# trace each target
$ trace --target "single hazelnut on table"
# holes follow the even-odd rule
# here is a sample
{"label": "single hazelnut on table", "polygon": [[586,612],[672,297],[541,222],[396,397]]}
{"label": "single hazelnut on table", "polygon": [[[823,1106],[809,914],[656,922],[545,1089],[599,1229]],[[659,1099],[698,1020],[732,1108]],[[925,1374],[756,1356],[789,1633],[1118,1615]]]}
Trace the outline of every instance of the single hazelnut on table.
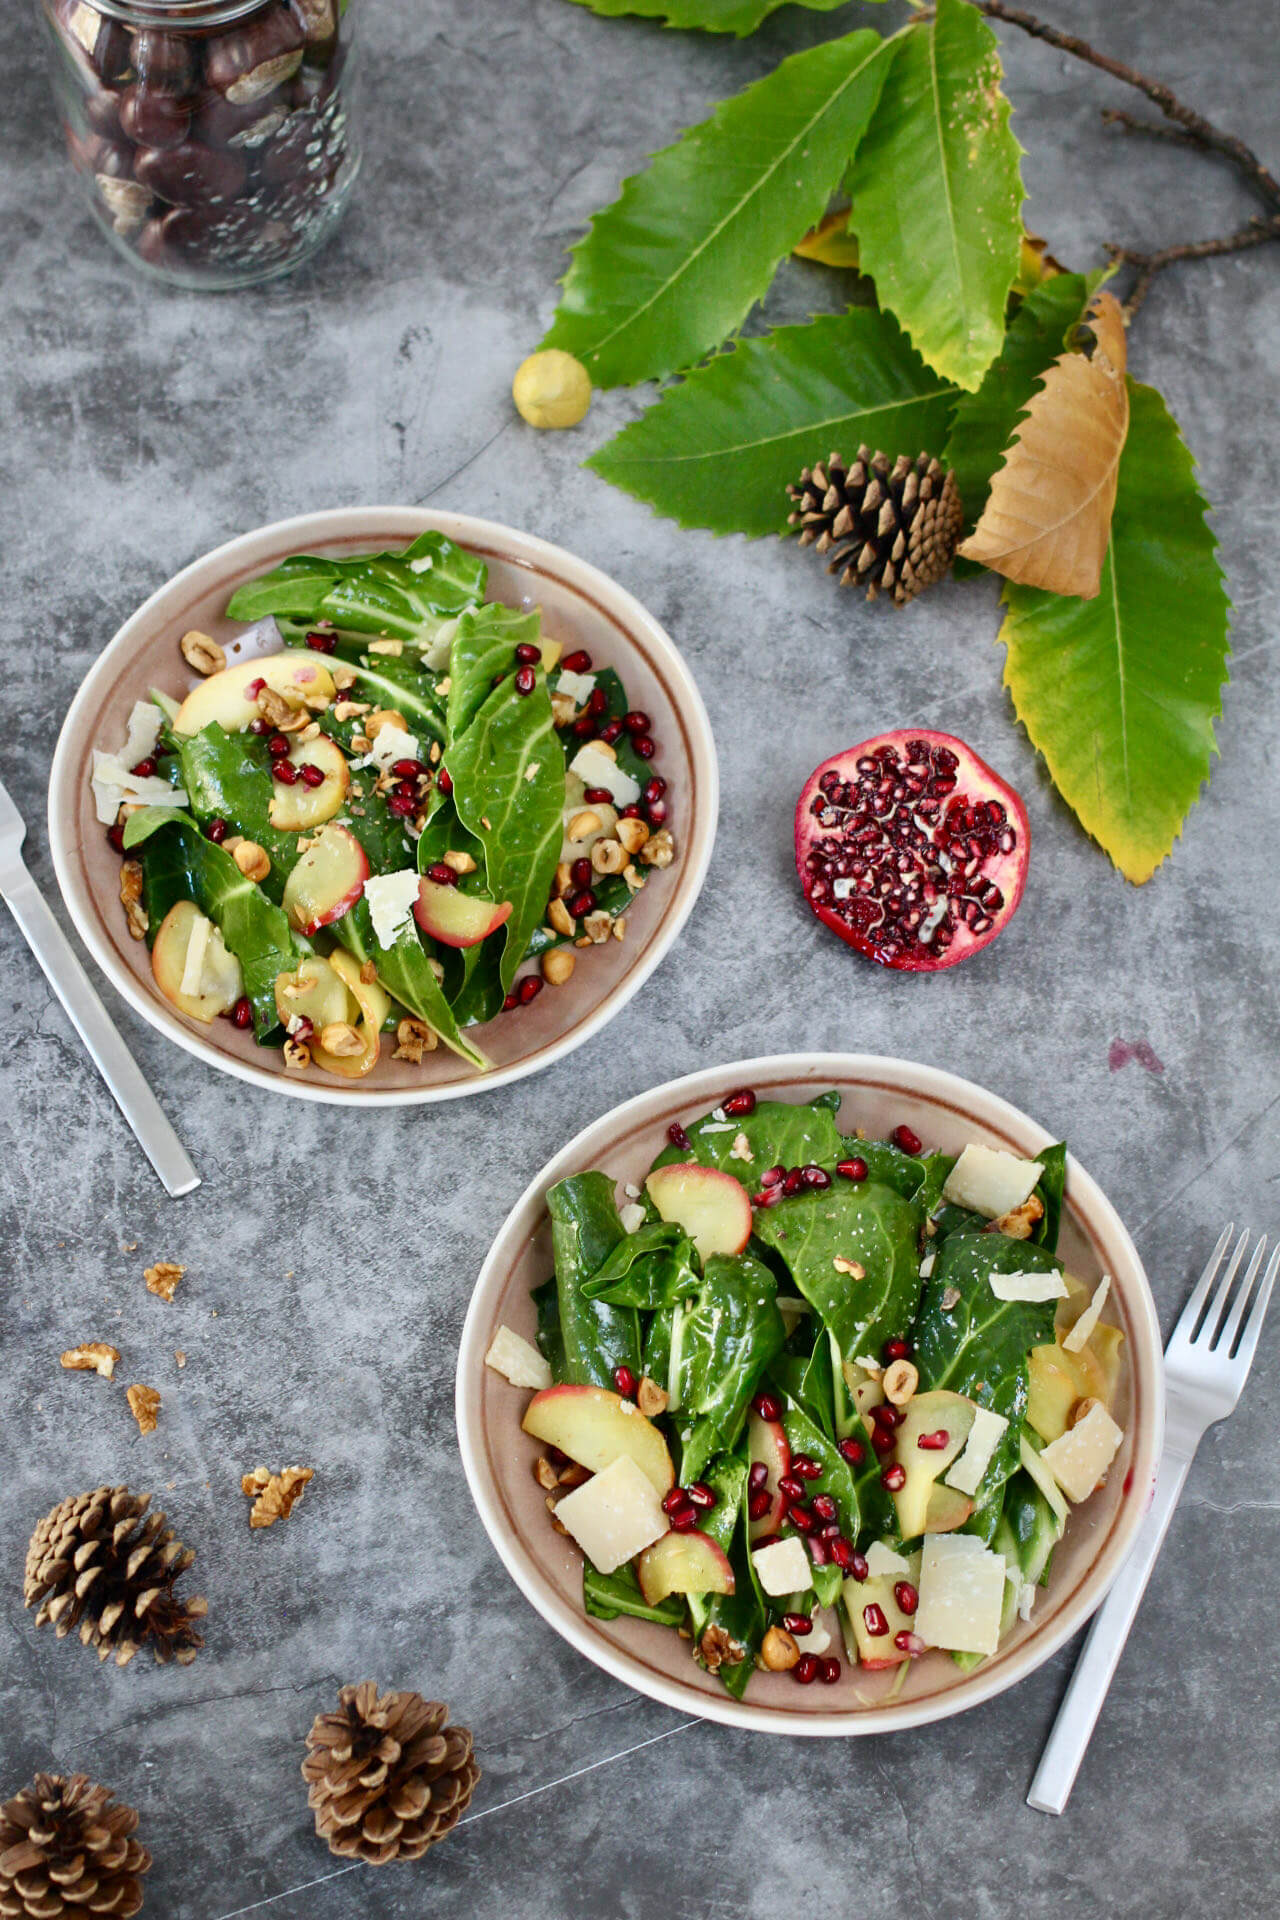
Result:
{"label": "single hazelnut on table", "polygon": [[537,352],[525,359],[517,370],[513,383],[513,398],[518,411],[529,424],[538,428],[561,429],[574,427],[586,416],[591,400],[591,382],[585,367],[573,356],[559,349],[549,349]]}

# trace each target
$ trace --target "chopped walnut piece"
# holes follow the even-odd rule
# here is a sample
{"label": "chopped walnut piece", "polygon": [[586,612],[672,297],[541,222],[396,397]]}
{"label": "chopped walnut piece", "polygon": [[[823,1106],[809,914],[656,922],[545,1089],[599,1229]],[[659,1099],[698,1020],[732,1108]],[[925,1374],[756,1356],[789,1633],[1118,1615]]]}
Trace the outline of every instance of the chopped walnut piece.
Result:
{"label": "chopped walnut piece", "polygon": [[549,1514],[553,1530],[562,1535],[568,1536],[568,1530],[562,1522],[556,1517],[555,1508],[558,1495],[549,1493],[546,1498],[545,1504]]}
{"label": "chopped walnut piece", "polygon": [[176,1367],[180,1370],[185,1368],[187,1357],[184,1350],[175,1350],[174,1356]]}
{"label": "chopped walnut piece", "polygon": [[144,874],[141,863],[134,859],[127,859],[122,864],[120,871],[119,896],[125,911],[130,933],[134,939],[144,939],[149,926],[149,917],[142,900]]}
{"label": "chopped walnut piece", "polygon": [[144,1278],[149,1291],[168,1302],[172,1301],[178,1284],[185,1274],[186,1268],[177,1262],[160,1261],[144,1270]]}
{"label": "chopped walnut piece", "polygon": [[140,1434],[144,1436],[156,1430],[158,1423],[158,1415],[161,1405],[161,1394],[155,1389],[139,1383],[127,1388],[126,1397],[131,1412],[137,1422]]}
{"label": "chopped walnut piece", "polygon": [[318,1036],[321,1050],[335,1057],[356,1057],[364,1052],[365,1044],[356,1028],[346,1021],[327,1023]]}
{"label": "chopped walnut piece", "polygon": [[714,1673],[724,1664],[737,1664],[746,1657],[746,1646],[731,1637],[724,1627],[714,1624],[707,1627],[698,1642],[698,1650],[708,1670]]}
{"label": "chopped walnut piece", "polygon": [[314,1475],[314,1469],[286,1465],[279,1473],[272,1473],[267,1467],[258,1467],[242,1477],[242,1492],[254,1501],[250,1516],[250,1527],[255,1530],[270,1527],[278,1520],[287,1519]]}
{"label": "chopped walnut piece", "polygon": [[224,650],[212,637],[195,629],[185,632],[180,641],[180,650],[187,663],[195,671],[207,677],[225,669],[226,661]]}
{"label": "chopped walnut piece", "polygon": [[589,944],[602,944],[609,939],[612,925],[612,918],[607,912],[600,910],[587,915],[582,922],[584,933]]}
{"label": "chopped walnut piece", "polygon": [[1044,1215],[1043,1203],[1034,1192],[1024,1203],[992,1222],[992,1230],[1000,1232],[1011,1238],[1022,1240],[1029,1239],[1034,1227]]}
{"label": "chopped walnut piece", "polygon": [[304,707],[295,707],[277,690],[265,685],[258,690],[255,703],[259,714],[278,730],[287,733],[298,731],[309,724],[309,717]]}
{"label": "chopped walnut piece", "polygon": [[348,665],[341,664],[331,667],[331,677],[337,690],[342,691],[350,689],[355,683],[358,676],[355,670]]}
{"label": "chopped walnut piece", "polygon": [[438,1037],[425,1021],[407,1016],[399,1022],[396,1032],[397,1044],[392,1058],[408,1060],[411,1064],[420,1064],[424,1053],[434,1051],[438,1045]]}
{"label": "chopped walnut piece", "polygon": [[664,1412],[668,1404],[668,1393],[649,1377],[645,1376],[640,1382],[637,1394],[637,1404],[640,1412],[648,1418],[653,1418]]}
{"label": "chopped walnut piece", "polygon": [[60,1357],[60,1365],[67,1370],[91,1370],[108,1380],[113,1379],[115,1367],[121,1356],[115,1347],[105,1342],[95,1340],[63,1352]]}
{"label": "chopped walnut piece", "polygon": [[675,853],[674,841],[669,829],[662,828],[648,840],[639,852],[639,858],[643,864],[662,869],[671,866]]}
{"label": "chopped walnut piece", "polygon": [[311,1055],[309,1047],[303,1042],[290,1038],[284,1042],[283,1055],[285,1068],[292,1071],[304,1071],[311,1063]]}

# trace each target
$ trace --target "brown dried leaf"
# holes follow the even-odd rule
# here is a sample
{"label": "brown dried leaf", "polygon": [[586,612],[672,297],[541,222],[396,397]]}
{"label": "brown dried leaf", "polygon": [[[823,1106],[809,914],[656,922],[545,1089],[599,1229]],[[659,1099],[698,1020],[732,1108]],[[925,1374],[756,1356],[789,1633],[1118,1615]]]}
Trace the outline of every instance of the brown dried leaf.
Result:
{"label": "brown dried leaf", "polygon": [[1015,434],[1002,467],[993,475],[989,500],[973,533],[958,549],[960,554],[1022,584],[1090,600],[1098,594],[1109,538],[1121,456],[1129,421],[1124,324],[1121,308],[1112,294],[1096,294],[1086,317],[1096,342],[1092,356],[1068,350],[1052,364]]}

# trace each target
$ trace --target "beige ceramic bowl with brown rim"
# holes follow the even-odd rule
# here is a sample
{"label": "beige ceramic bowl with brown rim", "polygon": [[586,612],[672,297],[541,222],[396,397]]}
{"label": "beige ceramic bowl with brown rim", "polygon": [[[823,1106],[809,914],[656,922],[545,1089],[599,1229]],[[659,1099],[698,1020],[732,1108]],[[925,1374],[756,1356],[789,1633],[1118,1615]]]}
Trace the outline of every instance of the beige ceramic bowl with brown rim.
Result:
{"label": "beige ceramic bowl with brown rim", "polygon": [[1140,1258],[1119,1217],[1093,1180],[1069,1158],[1060,1252],[1070,1272],[1091,1284],[1108,1272],[1114,1282],[1104,1315],[1127,1335],[1115,1414],[1126,1436],[1105,1485],[1072,1514],[1029,1623],[1016,1622],[997,1653],[967,1676],[945,1653],[931,1652],[912,1663],[902,1689],[890,1700],[895,1673],[866,1673],[842,1660],[843,1676],[836,1686],[800,1687],[787,1675],[757,1672],[740,1704],[694,1662],[688,1645],[669,1629],[632,1619],[601,1622],[582,1611],[582,1558],[572,1541],[554,1533],[532,1470],[540,1448],[519,1427],[529,1393],[511,1387],[483,1363],[493,1332],[503,1323],[532,1340],[536,1321],[529,1291],[553,1270],[545,1191],[568,1174],[599,1166],[621,1182],[638,1182],[664,1144],[670,1122],[695,1118],[736,1087],[751,1086],[760,1096],[796,1102],[833,1087],[843,1094],[840,1127],[883,1137],[904,1121],[931,1147],[957,1153],[970,1140],[1032,1156],[1054,1137],[1004,1100],[950,1073],[893,1058],[856,1055],[790,1055],[742,1062],[685,1077],[633,1099],[589,1126],[540,1171],[508,1217],[482,1269],[465,1324],[457,1373],[456,1406],[463,1465],[484,1525],[517,1585],[553,1628],[589,1659],[645,1695],[710,1719],[765,1732],[821,1736],[880,1733],[949,1716],[1005,1690],[1045,1661],[1097,1607],[1131,1546],[1151,1495],[1163,1434],[1164,1397],[1160,1329]]}
{"label": "beige ceramic bowl with brown rim", "polygon": [[[70,708],[54,755],[49,798],[50,837],[57,877],[76,929],[114,986],[151,1025],[208,1064],[245,1080],[302,1098],[348,1104],[414,1104],[483,1092],[541,1069],[585,1042],[620,1010],[657,967],[691,912],[711,857],[718,807],[718,773],[709,720],[694,681],[670,637],[636,599],[599,570],[538,538],[471,516],[393,507],[365,507],[321,512],[270,525],[225,544],[174,576],[125,623],[90,672]],[[261,1048],[223,1019],[206,1026],[185,1017],[161,997],[152,980],[147,946],[130,938],[118,897],[119,864],[96,817],[90,785],[91,749],[119,747],[133,703],[153,686],[181,697],[195,680],[179,651],[180,636],[193,626],[219,639],[231,660],[249,657],[237,644],[244,627],[226,620],[222,611],[235,589],[298,551],[339,555],[407,544],[426,528],[436,529],[487,561],[489,599],[542,608],[544,633],[618,671],[635,706],[651,715],[658,751],[652,766],[668,783],[669,818],[678,853],[672,867],[654,873],[627,913],[627,939],[584,951],[569,983],[541,993],[531,1005],[472,1030],[493,1068],[480,1075],[442,1046],[416,1066],[383,1056],[366,1080],[342,1081],[317,1070],[286,1072],[279,1049]]]}

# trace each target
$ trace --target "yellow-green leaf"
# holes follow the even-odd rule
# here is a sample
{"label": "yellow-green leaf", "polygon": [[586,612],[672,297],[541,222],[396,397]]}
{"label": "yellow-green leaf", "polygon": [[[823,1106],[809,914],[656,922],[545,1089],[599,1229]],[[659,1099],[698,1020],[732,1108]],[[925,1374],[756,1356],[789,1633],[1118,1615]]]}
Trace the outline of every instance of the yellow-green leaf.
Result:
{"label": "yellow-green leaf", "polygon": [[862,270],[874,279],[880,304],[893,311],[927,362],[962,388],[975,389],[1004,341],[1006,299],[1019,271],[1022,239],[1019,146],[1010,129],[998,45],[983,17],[965,0],[939,0],[935,18],[919,21],[901,36],[875,115],[859,147],[848,182],[852,203],[849,226],[858,237]]}
{"label": "yellow-green leaf", "polygon": [[1008,651],[1004,676],[1016,710],[1063,796],[1125,877],[1137,884],[1146,881],[1170,851],[1209,774],[1222,687],[1227,677],[1229,605],[1189,451],[1157,390],[1129,381],[1130,426],[1121,461],[1111,533],[1098,597],[1084,601],[1010,583],[1004,590],[1006,613],[1000,636]]}

